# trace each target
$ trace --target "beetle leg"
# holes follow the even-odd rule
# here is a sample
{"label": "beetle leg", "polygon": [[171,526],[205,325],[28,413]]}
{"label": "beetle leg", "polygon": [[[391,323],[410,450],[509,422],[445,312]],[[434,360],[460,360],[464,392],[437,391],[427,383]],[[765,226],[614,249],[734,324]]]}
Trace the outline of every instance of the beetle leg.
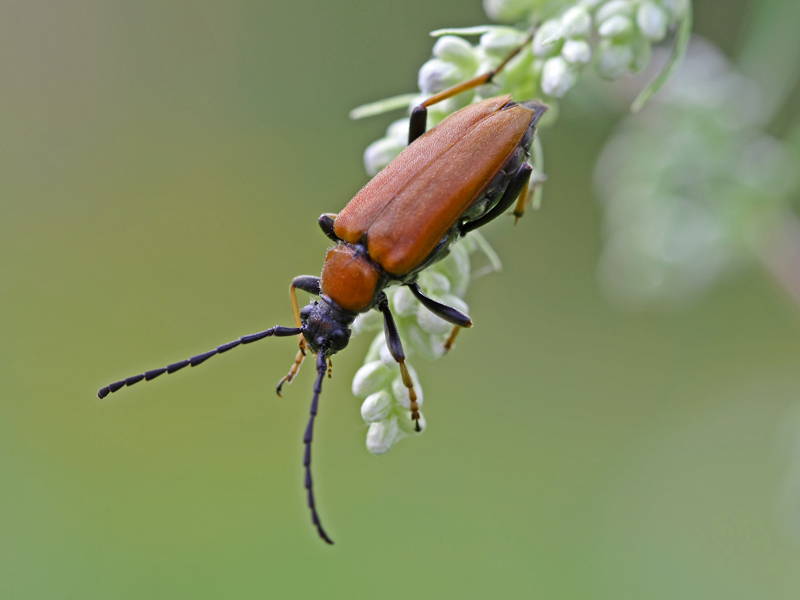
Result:
{"label": "beetle leg", "polygon": [[297,354],[294,362],[288,374],[282,378],[277,386],[276,391],[277,395],[281,397],[282,386],[286,383],[291,383],[296,375],[297,375],[306,355],[305,347],[306,348],[305,340],[301,333],[299,344],[300,348]]}
{"label": "beetle leg", "polygon": [[445,353],[449,352],[461,328],[462,327],[456,326],[453,330],[447,341],[445,342],[444,347],[444,351]]}
{"label": "beetle leg", "polygon": [[[298,328],[302,328],[302,323],[300,317],[300,310],[295,289],[299,289],[313,295],[319,295],[321,291],[320,288],[320,278],[312,276],[299,276],[294,278],[290,287],[290,294],[293,313],[296,324]],[[305,339],[302,333],[298,336],[299,340],[299,350],[296,356],[295,361],[288,374],[281,379],[276,389],[276,393],[280,398],[282,388],[285,383],[291,383],[293,379],[298,373],[306,354],[306,344]]]}
{"label": "beetle leg", "polygon": [[515,220],[515,225],[524,214],[529,198],[529,190],[531,181],[529,177],[518,197],[513,213]]}
{"label": "beetle leg", "polygon": [[[532,167],[526,163],[523,163],[512,178],[501,198],[494,207],[481,217],[473,221],[462,224],[461,229],[461,234],[465,235],[469,232],[482,226],[493,220],[505,212],[514,202],[518,197],[522,199],[521,192],[526,191],[532,171]],[[515,216],[520,217],[517,214],[515,208]]]}
{"label": "beetle leg", "polygon": [[406,284],[410,291],[420,302],[427,309],[440,318],[459,327],[471,328],[473,324],[469,316],[454,308],[436,301],[424,295],[417,283]]}
{"label": "beetle leg", "polygon": [[324,234],[330,239],[335,242],[343,241],[334,233],[334,222],[337,215],[332,213],[325,213],[318,218],[318,223]]}
{"label": "beetle leg", "polygon": [[529,180],[519,197],[513,213],[515,220],[515,224],[524,214],[526,208],[529,203],[531,197],[535,192],[538,186],[542,185],[546,178],[543,174],[536,179]]}
{"label": "beetle leg", "polygon": [[302,327],[300,316],[300,310],[296,294],[296,288],[313,295],[319,295],[321,291],[320,288],[320,278],[312,276],[299,276],[294,278],[290,287],[290,293],[293,312],[296,324],[298,328]]}
{"label": "beetle leg", "polygon": [[426,132],[427,108],[461,93],[489,83],[520,51],[530,43],[535,32],[532,30],[523,42],[508,55],[499,66],[492,70],[444,90],[430,97],[414,108],[410,119],[408,144],[410,144]]}
{"label": "beetle leg", "polygon": [[405,364],[405,356],[400,336],[398,331],[385,294],[381,293],[378,299],[377,307],[382,313],[384,317],[384,328],[387,346],[393,358],[399,365],[402,377],[403,383],[408,390],[410,402],[411,417],[415,422],[415,429],[418,433],[421,429],[419,423],[420,416],[419,411],[419,406],[417,402],[417,396],[412,379]]}

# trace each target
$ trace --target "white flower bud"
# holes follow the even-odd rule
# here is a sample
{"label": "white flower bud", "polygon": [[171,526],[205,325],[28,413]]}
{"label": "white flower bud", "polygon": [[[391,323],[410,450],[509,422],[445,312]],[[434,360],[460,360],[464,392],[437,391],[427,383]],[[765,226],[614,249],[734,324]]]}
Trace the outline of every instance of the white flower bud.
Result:
{"label": "white flower bud", "polygon": [[[545,22],[539,27],[534,36],[532,43],[533,54],[538,57],[545,57],[555,55],[560,51],[561,43],[556,40],[552,40],[553,36],[560,36],[562,29],[560,21],[552,19]],[[542,45],[546,42],[551,42],[546,45]]]}
{"label": "white flower bud", "polygon": [[619,77],[628,71],[633,59],[633,51],[629,45],[611,44],[609,40],[602,40],[597,50],[595,68],[598,75],[604,79],[613,80]]}
{"label": "white flower bud", "polygon": [[432,336],[423,331],[418,325],[409,325],[406,329],[406,339],[411,350],[429,360],[434,360],[443,354],[443,343],[439,341],[432,339]]}
{"label": "white flower bud", "polygon": [[483,34],[480,39],[480,47],[487,55],[499,58],[504,58],[521,44],[524,39],[524,34],[507,29],[493,30]]}
{"label": "white flower bud", "polygon": [[366,445],[369,452],[376,455],[383,454],[389,451],[396,441],[403,436],[399,429],[396,416],[392,416],[387,419],[371,423],[369,427],[366,439]]}
{"label": "white flower bud", "polygon": [[454,64],[465,70],[469,70],[473,71],[477,68],[478,59],[476,51],[470,43],[460,37],[449,35],[445,35],[438,39],[433,48],[433,54],[435,57]]}
{"label": "white flower bud", "polygon": [[452,330],[453,326],[449,323],[436,315],[420,304],[417,313],[417,320],[419,325],[422,330],[430,334],[439,335],[447,333]]}
{"label": "white flower bud", "polygon": [[415,312],[418,302],[411,292],[407,287],[403,286],[398,288],[392,296],[391,301],[394,313],[399,316],[404,317],[411,315]]}
{"label": "white flower bud", "polygon": [[[375,336],[368,350],[364,360],[364,364],[378,360],[380,360],[380,351],[385,345],[385,334],[382,332]],[[381,319],[383,318],[381,314]]]}
{"label": "white flower bud", "polygon": [[432,294],[445,293],[450,291],[450,283],[446,276],[434,268],[423,271],[419,277],[419,283],[426,294]]}
{"label": "white flower bud", "polygon": [[660,42],[666,35],[669,23],[667,14],[653,2],[646,2],[639,7],[636,17],[637,24],[644,37],[653,42]]}
{"label": "white flower bud", "polygon": [[516,23],[525,20],[528,15],[534,8],[536,3],[532,0],[483,0],[483,8],[489,18],[493,21],[503,23]]}
{"label": "white flower bud", "polygon": [[391,413],[393,403],[391,394],[385,390],[381,390],[367,397],[363,403],[361,409],[361,414],[363,419],[367,424],[386,419]]}
{"label": "white flower bud", "polygon": [[[416,422],[412,419],[410,411],[397,406],[393,412],[393,416],[396,416],[398,426],[401,433],[413,435],[418,435],[426,430],[426,420],[422,411],[418,411],[420,417],[419,421],[420,431],[416,431]],[[407,436],[398,436],[398,440]]]}
{"label": "white flower bud", "polygon": [[398,364],[392,355],[388,347],[385,342],[385,334],[384,337],[384,344],[380,347],[379,356],[380,360],[387,368],[392,369],[399,368]]}
{"label": "white flower bud", "polygon": [[558,98],[563,97],[566,92],[573,86],[577,79],[574,69],[560,56],[549,59],[545,62],[542,75],[541,86],[543,92],[548,95]]}
{"label": "white flower bud", "polygon": [[574,6],[566,11],[560,18],[563,29],[563,36],[566,38],[584,37],[590,34],[592,22],[590,15],[584,7],[580,6]]}
{"label": "white flower bud", "polygon": [[401,151],[405,148],[406,143],[399,143],[397,140],[389,138],[381,138],[368,146],[364,153],[364,162],[367,172],[372,176],[374,176],[399,155]]}
{"label": "white flower bud", "polygon": [[598,29],[598,33],[601,37],[610,38],[621,38],[630,35],[633,31],[633,24],[630,18],[620,15],[615,15],[601,23]]}
{"label": "white flower bud", "polygon": [[381,389],[391,374],[391,370],[379,360],[366,363],[359,369],[354,377],[352,384],[352,391],[353,395],[359,398],[365,398]]}
{"label": "white flower bud", "polygon": [[427,61],[421,68],[418,77],[418,84],[421,91],[425,94],[434,94],[458,83],[464,78],[460,69],[452,63],[436,58]]}
{"label": "white flower bud", "polygon": [[561,55],[569,64],[587,64],[591,59],[591,48],[587,42],[580,40],[567,40],[562,48]]}
{"label": "white flower bud", "polygon": [[634,13],[634,3],[629,0],[612,0],[605,4],[598,9],[595,15],[595,22],[599,24],[614,16],[623,16],[632,17]]}
{"label": "white flower bud", "polygon": [[372,310],[358,315],[351,327],[354,334],[359,334],[364,333],[378,329],[381,327],[383,318],[380,312]]}
{"label": "white flower bud", "polygon": [[397,141],[404,146],[407,144],[409,128],[409,119],[405,118],[393,122],[386,130],[386,137]]}
{"label": "white flower bud", "polygon": [[[406,409],[410,409],[411,403],[408,391],[403,382],[401,374],[392,381],[392,392],[398,403]],[[406,363],[410,375],[413,382],[415,391],[417,396],[417,405],[421,408],[423,404],[423,393],[418,379],[416,373],[410,365]]]}
{"label": "white flower bud", "polygon": [[468,286],[471,274],[471,262],[468,251],[463,244],[456,244],[451,249],[451,254],[434,267],[444,274],[450,280],[450,288],[456,295],[463,296]]}

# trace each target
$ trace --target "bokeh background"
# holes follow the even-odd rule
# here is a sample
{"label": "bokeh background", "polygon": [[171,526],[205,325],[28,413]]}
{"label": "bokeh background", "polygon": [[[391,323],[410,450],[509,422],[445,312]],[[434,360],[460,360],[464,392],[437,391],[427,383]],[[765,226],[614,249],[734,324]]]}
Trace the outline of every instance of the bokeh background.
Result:
{"label": "bokeh background", "polygon": [[[346,113],[359,104],[416,89],[416,70],[431,53],[430,29],[486,23],[480,1],[214,2],[186,0],[131,2],[11,0],[0,8],[0,598],[497,598],[797,598],[800,577],[800,312],[762,271],[751,270],[678,310],[626,312],[608,302],[596,282],[602,219],[592,186],[594,164],[621,112],[562,110],[557,125],[543,133],[548,175],[544,207],[512,229],[507,220],[495,223],[484,232],[504,261],[504,271],[475,281],[467,298],[477,327],[461,336],[455,352],[434,364],[415,363],[425,386],[428,432],[377,458],[364,449],[365,428],[349,386],[369,342],[358,338],[335,361],[334,378],[326,383],[315,438],[315,481],[323,521],[338,545],[324,546],[309,523],[302,484],[302,440],[313,378],[308,367],[280,400],[273,389],[295,356],[292,340],[269,340],[99,402],[95,390],[110,381],[165,364],[277,323],[291,324],[287,286],[294,275],[318,272],[328,243],[314,222],[320,213],[338,211],[366,180],[360,155],[393,117],[351,122]],[[756,2],[718,0],[696,3],[695,30],[735,57]]]}

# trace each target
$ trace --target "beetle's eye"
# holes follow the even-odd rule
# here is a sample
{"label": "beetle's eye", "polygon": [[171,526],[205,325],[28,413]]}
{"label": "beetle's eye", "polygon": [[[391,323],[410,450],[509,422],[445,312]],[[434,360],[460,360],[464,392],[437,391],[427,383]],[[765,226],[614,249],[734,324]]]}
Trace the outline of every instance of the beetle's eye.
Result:
{"label": "beetle's eye", "polygon": [[310,316],[311,312],[311,306],[305,306],[300,312],[301,321],[305,322],[306,321],[307,321]]}
{"label": "beetle's eye", "polygon": [[330,337],[330,340],[333,346],[337,348],[340,348],[346,345],[348,341],[348,337],[344,331],[340,329],[338,329],[332,333]]}

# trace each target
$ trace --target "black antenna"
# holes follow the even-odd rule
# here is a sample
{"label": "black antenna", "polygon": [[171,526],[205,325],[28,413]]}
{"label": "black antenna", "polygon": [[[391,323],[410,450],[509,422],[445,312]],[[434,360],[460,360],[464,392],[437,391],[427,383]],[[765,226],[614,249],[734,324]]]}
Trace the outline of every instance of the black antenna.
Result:
{"label": "black antenna", "polygon": [[246,335],[226,344],[219,346],[215,349],[169,365],[165,367],[148,371],[110,384],[100,389],[97,394],[100,399],[105,398],[110,393],[116,392],[123,387],[133,385],[143,380],[149,381],[159,376],[165,372],[171,374],[189,365],[194,367],[204,362],[212,356],[226,352],[242,344],[248,344],[271,336],[284,337],[296,335],[303,331],[299,328],[277,326],[270,329],[257,333]]}
{"label": "black antenna", "polygon": [[311,464],[311,444],[313,437],[313,430],[315,417],[317,413],[319,396],[322,388],[322,383],[325,377],[327,370],[327,360],[325,354],[325,347],[321,346],[318,351],[317,356],[317,376],[313,390],[313,397],[310,409],[310,416],[304,436],[305,451],[303,464],[305,468],[305,486],[308,491],[308,505],[311,511],[313,524],[315,525],[321,538],[329,544],[333,545],[334,543],[327,535],[322,526],[318,515],[316,511],[313,491],[313,487],[310,464]]}

